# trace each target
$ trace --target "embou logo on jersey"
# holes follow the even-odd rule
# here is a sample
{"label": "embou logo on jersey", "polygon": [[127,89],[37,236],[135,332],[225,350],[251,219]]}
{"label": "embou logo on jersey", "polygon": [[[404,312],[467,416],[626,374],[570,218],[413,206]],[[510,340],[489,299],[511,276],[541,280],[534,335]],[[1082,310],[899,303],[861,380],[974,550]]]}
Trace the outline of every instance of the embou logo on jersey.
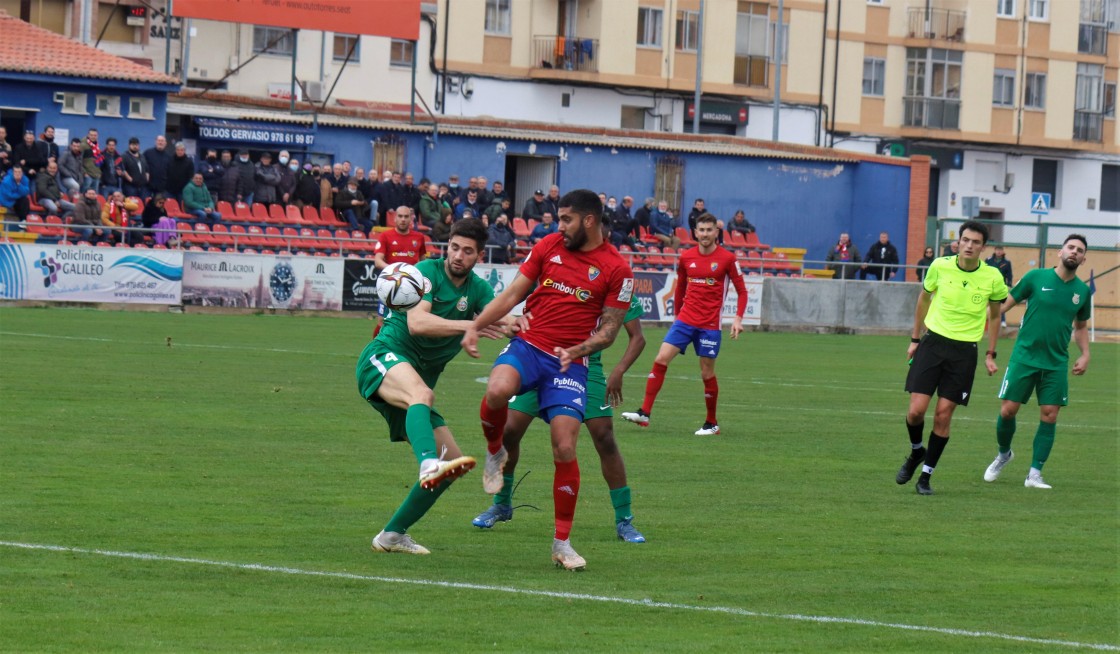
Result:
{"label": "embou logo on jersey", "polygon": [[599,275],[601,271],[597,267],[593,266],[589,266],[588,271],[588,279],[593,282]]}
{"label": "embou logo on jersey", "polygon": [[591,291],[580,287],[572,287],[561,281],[546,278],[541,285],[544,287],[551,287],[564,293],[572,295],[582,302],[588,301],[592,296]]}

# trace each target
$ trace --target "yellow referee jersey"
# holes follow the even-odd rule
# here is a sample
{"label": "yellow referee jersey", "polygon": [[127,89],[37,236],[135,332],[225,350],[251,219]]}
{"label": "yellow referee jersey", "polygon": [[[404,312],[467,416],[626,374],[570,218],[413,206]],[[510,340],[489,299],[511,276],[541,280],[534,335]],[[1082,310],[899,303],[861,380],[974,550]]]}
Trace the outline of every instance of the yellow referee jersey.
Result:
{"label": "yellow referee jersey", "polygon": [[999,270],[981,261],[979,267],[971,272],[960,269],[957,255],[937,258],[931,263],[923,283],[924,290],[932,294],[932,300],[925,319],[925,325],[929,330],[947,338],[967,342],[979,342],[983,337],[989,302],[997,301],[1001,302],[1008,296],[1008,289]]}

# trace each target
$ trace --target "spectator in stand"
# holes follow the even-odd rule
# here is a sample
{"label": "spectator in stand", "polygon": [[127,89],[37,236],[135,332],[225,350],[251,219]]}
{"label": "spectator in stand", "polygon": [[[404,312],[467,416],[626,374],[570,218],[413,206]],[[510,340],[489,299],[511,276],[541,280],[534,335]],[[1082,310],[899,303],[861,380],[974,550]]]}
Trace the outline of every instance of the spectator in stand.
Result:
{"label": "spectator in stand", "polygon": [[150,202],[146,204],[143,210],[141,218],[141,223],[143,227],[151,229],[155,227],[162,219],[168,218],[165,206],[167,195],[160,193],[153,196]]}
{"label": "spectator in stand", "polygon": [[294,193],[300,171],[300,163],[298,159],[289,158],[288,162],[284,165],[279,167],[280,179],[277,189],[278,201],[282,204],[286,206],[294,203]]}
{"label": "spectator in stand", "polygon": [[[457,197],[460,195],[461,191],[459,180],[459,175],[454,173],[449,176],[447,185],[447,192]],[[449,202],[449,206],[454,204]]]}
{"label": "spectator in stand", "polygon": [[402,204],[399,185],[394,183],[394,180],[399,180],[399,174],[386,170],[383,174],[381,182],[375,187],[371,205],[375,202],[377,206],[376,215],[378,225],[387,226],[387,211]]}
{"label": "spectator in stand", "polygon": [[195,173],[191,181],[183,189],[181,194],[184,211],[193,215],[198,220],[204,221],[211,227],[221,222],[221,214],[215,210],[215,203],[209,191],[204,183],[203,173]]}
{"label": "spectator in stand", "polygon": [[352,230],[361,230],[368,235],[373,228],[373,221],[366,214],[367,205],[365,200],[358,189],[357,179],[349,179],[346,186],[334,197],[334,208],[338,215],[347,222]]}
{"label": "spectator in stand", "polygon": [[493,194],[487,189],[488,179],[484,176],[478,176],[477,179],[477,186],[476,186],[479,202],[484,208],[490,206],[494,200]]}
{"label": "spectator in stand", "polygon": [[33,131],[28,131],[24,134],[22,142],[16,144],[12,149],[10,155],[10,162],[20,165],[29,181],[33,179],[41,168],[45,167],[47,160],[44,149],[36,142]]}
{"label": "spectator in stand", "polygon": [[254,195],[254,202],[269,206],[278,202],[279,198],[278,189],[281,179],[279,168],[272,161],[271,153],[263,152],[260,157],[255,173],[256,187]]}
{"label": "spectator in stand", "polygon": [[551,234],[557,233],[558,229],[558,225],[553,220],[553,215],[547,212],[542,215],[542,221],[534,227],[530,234],[530,244],[535,244],[545,237]]}
{"label": "spectator in stand", "polygon": [[11,145],[7,142],[7,132],[6,127],[0,126],[0,152],[7,152],[10,156],[12,149]]}
{"label": "spectator in stand", "polygon": [[650,218],[654,208],[655,199],[652,197],[647,197],[643,205],[634,214],[634,231],[633,233],[636,239],[640,239],[643,235],[643,231],[648,232],[650,224]]}
{"label": "spectator in stand", "polygon": [[154,147],[145,150],[143,154],[146,165],[148,177],[148,188],[150,193],[162,193],[168,191],[168,171],[172,155],[167,150],[167,140],[165,136],[160,135],[156,137]]}
{"label": "spectator in stand", "polygon": [[917,281],[923,282],[928,269],[936,257],[935,252],[933,247],[925,247],[922,258],[917,261],[917,270],[916,268]]}
{"label": "spectator in stand", "polygon": [[53,159],[57,162],[60,156],[59,146],[55,142],[55,128],[49,124],[43,131],[39,144],[45,161],[49,161]]}
{"label": "spectator in stand", "polygon": [[478,178],[473,176],[469,178],[467,186],[459,190],[460,201],[466,200],[466,196],[469,191],[473,190],[477,192],[478,188]]}
{"label": "spectator in stand", "polygon": [[138,138],[132,136],[129,140],[128,150],[121,156],[122,166],[122,191],[129,197],[139,197],[146,200],[149,196],[147,163],[140,151],[140,143]]}
{"label": "spectator in stand", "polygon": [[[117,190],[111,194],[106,200],[100,211],[100,223],[107,228],[124,228],[132,225],[131,217],[141,206],[134,200],[126,198],[121,191]],[[142,237],[138,235],[134,238],[131,232],[121,229],[111,231],[107,230],[106,233],[111,234],[115,231],[119,242],[128,243],[142,241]]]}
{"label": "spectator in stand", "polygon": [[484,210],[484,215],[487,220],[489,225],[493,225],[499,215],[504,214],[508,217],[512,213],[510,200],[507,198],[495,198],[493,202]]}
{"label": "spectator in stand", "polygon": [[538,189],[534,191],[533,197],[527,201],[520,216],[527,222],[531,220],[541,221],[546,210],[545,197],[542,190]]}
{"label": "spectator in stand", "polygon": [[695,198],[693,207],[687,218],[689,230],[693,239],[696,240],[695,228],[696,224],[696,219],[701,215],[707,212],[705,206],[705,202],[703,198]]}
{"label": "spectator in stand", "polygon": [[744,211],[740,209],[736,211],[732,219],[727,227],[727,230],[742,233],[743,235],[756,233],[756,227],[746,219]]}
{"label": "spectator in stand", "polygon": [[420,197],[420,191],[414,184],[414,176],[410,173],[405,173],[401,187],[401,192],[402,200],[401,205],[409,207],[414,215],[418,210]]}
{"label": "spectator in stand", "polygon": [[90,188],[85,191],[75,203],[75,208],[70,229],[78,233],[80,239],[91,243],[102,240],[111,241],[112,236],[110,231],[102,229],[101,210],[97,193],[94,189]]}
{"label": "spectator in stand", "polygon": [[[489,238],[487,242],[487,251],[490,263],[499,264],[508,264],[513,260],[516,237],[509,225],[508,215],[502,212],[493,221],[489,228]],[[508,205],[508,198],[504,201]]]}
{"label": "spectator in stand", "polygon": [[842,233],[839,238],[838,243],[830,249],[825,261],[836,262],[826,266],[827,269],[834,270],[834,279],[854,279],[859,269],[857,265],[861,260],[857,247],[851,241],[848,233]]}
{"label": "spectator in stand", "polygon": [[110,197],[114,191],[122,190],[122,179],[121,175],[123,166],[121,154],[117,149],[117,138],[109,137],[106,142],[103,152],[104,162],[101,169],[102,173],[100,191],[106,198]]}
{"label": "spectator in stand", "polygon": [[492,190],[490,191],[491,199],[491,204],[495,202],[509,197],[507,192],[505,191],[503,181],[493,181]]}
{"label": "spectator in stand", "polygon": [[[1002,276],[1007,287],[1012,289],[1013,278],[1011,262],[1006,257],[1004,246],[1000,245],[994,247],[993,255],[986,260],[985,263],[998,269]],[[1001,325],[1006,327],[1006,314],[1004,311],[1001,315]]]}
{"label": "spectator in stand", "polygon": [[11,166],[10,153],[6,150],[0,148],[0,179],[2,179],[7,173]]}
{"label": "spectator in stand", "polygon": [[450,215],[451,211],[440,199],[440,187],[434,184],[429,184],[428,192],[421,198],[419,219],[421,224],[429,228],[434,230],[437,225]]}
{"label": "spectator in stand", "polygon": [[548,196],[544,199],[545,205],[545,210],[550,213],[555,217],[559,215],[560,192],[558,185],[552,185],[550,187]]}
{"label": "spectator in stand", "polygon": [[305,163],[298,178],[294,194],[295,198],[294,204],[301,209],[306,206],[318,207],[320,202],[319,169],[315,167],[310,163]]}
{"label": "spectator in stand", "polygon": [[82,161],[82,190],[89,188],[99,191],[100,187],[104,157],[99,141],[98,129],[90,128],[81,147]]}
{"label": "spectator in stand", "polygon": [[339,189],[343,188],[352,176],[352,163],[348,160],[344,160],[341,165],[341,174],[339,178]]}
{"label": "spectator in stand", "polygon": [[221,196],[222,179],[226,169],[225,165],[219,160],[217,151],[212,148],[206,150],[204,159],[197,164],[196,171],[202,174],[205,185],[213,197],[217,198]]}
{"label": "spectator in stand", "polygon": [[332,167],[329,177],[333,192],[337,193],[344,189],[349,176],[345,171],[343,163],[335,163]]}
{"label": "spectator in stand", "polygon": [[[624,210],[624,207],[616,205],[611,213],[611,219],[609,224],[610,232],[610,241],[616,248],[625,245],[633,247],[635,242],[631,235],[635,228],[633,223],[634,221],[629,212]],[[608,210],[609,208],[614,198],[608,199]]]}
{"label": "spectator in stand", "polygon": [[370,198],[374,185],[368,177],[364,168],[360,167],[356,167],[354,170],[354,177],[358,183],[358,190],[362,193],[363,197]]}
{"label": "spectator in stand", "polygon": [[680,239],[675,235],[675,230],[680,224],[679,219],[675,218],[669,209],[667,201],[661,200],[655,210],[650,213],[650,232],[659,242],[662,247],[668,246],[676,248],[680,247]]}
{"label": "spectator in stand", "polygon": [[290,163],[291,157],[289,152],[285,150],[281,150],[278,154],[276,162],[275,162],[277,166],[281,171],[287,168],[288,164]]}
{"label": "spectator in stand", "polygon": [[333,173],[331,167],[324,165],[321,169],[321,173],[318,178],[320,186],[320,204],[319,208],[321,213],[325,209],[329,208],[333,209],[335,191],[333,183]]}
{"label": "spectator in stand", "polygon": [[446,243],[449,241],[452,224],[454,223],[454,215],[449,206],[445,203],[441,203],[442,208],[440,220],[433,226],[431,236],[433,242],[438,243]]}
{"label": "spectator in stand", "polygon": [[169,196],[179,200],[183,190],[190,183],[196,172],[193,159],[187,154],[185,143],[177,142],[174,147],[174,153],[168,165],[167,180],[167,191]]}
{"label": "spectator in stand", "polygon": [[469,210],[472,216],[481,216],[486,208],[482,206],[478,198],[478,192],[475,188],[467,191],[465,200],[457,207],[456,212],[461,220],[463,212]]}
{"label": "spectator in stand", "polygon": [[958,254],[959,246],[959,240],[952,240],[943,247],[942,256],[955,256]]}
{"label": "spectator in stand", "polygon": [[0,183],[0,208],[4,209],[4,218],[5,222],[25,222],[30,210],[30,184],[28,178],[24,176],[22,168],[18,165],[14,165]]}
{"label": "spectator in stand", "polygon": [[235,202],[242,202],[251,205],[255,198],[256,184],[256,167],[251,161],[248,149],[240,149],[236,160],[233,165],[232,170],[235,170],[237,174],[236,197]]}
{"label": "spectator in stand", "polygon": [[37,176],[35,183],[37,203],[45,208],[49,215],[64,217],[72,213],[75,207],[74,203],[70,202],[64,195],[58,177],[58,164],[52,161]]}
{"label": "spectator in stand", "polygon": [[58,162],[62,187],[69,193],[82,191],[82,181],[84,176],[82,170],[82,152],[80,139],[75,138],[70,141],[68,150],[62,154]]}
{"label": "spectator in stand", "polygon": [[872,279],[886,281],[893,275],[899,262],[899,257],[896,247],[890,242],[888,232],[880,232],[879,240],[868,248],[867,255],[861,267],[860,274],[861,279]]}

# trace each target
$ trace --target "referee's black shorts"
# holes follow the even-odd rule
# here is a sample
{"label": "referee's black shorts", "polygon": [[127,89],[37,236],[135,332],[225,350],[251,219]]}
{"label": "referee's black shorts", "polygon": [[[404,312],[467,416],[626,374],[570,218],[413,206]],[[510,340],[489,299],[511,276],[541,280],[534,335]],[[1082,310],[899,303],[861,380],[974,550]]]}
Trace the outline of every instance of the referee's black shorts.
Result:
{"label": "referee's black shorts", "polygon": [[963,406],[967,406],[971,393],[977,364],[977,343],[953,340],[932,332],[927,332],[920,342],[915,352],[906,380],[905,390],[910,393],[918,393],[932,396],[936,392],[941,397]]}

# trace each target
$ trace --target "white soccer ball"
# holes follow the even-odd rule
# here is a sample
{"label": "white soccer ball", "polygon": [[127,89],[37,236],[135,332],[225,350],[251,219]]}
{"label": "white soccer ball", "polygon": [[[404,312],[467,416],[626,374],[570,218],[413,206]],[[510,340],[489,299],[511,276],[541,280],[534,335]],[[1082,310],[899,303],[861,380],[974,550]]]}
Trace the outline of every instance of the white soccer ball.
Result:
{"label": "white soccer ball", "polygon": [[377,294],[381,302],[390,309],[394,311],[407,311],[418,304],[431,287],[430,281],[413,265],[401,262],[388,264],[380,273],[376,283]]}

